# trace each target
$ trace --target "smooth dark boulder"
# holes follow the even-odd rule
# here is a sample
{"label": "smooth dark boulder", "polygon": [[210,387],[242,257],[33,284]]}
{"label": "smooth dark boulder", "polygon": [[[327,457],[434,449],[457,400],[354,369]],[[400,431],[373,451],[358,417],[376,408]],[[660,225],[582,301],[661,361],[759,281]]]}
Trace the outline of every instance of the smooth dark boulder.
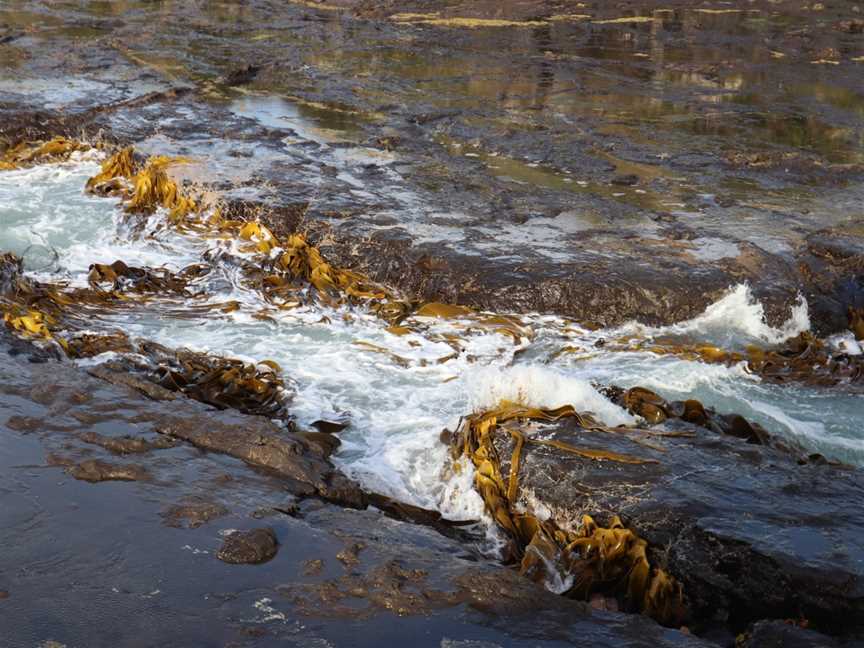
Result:
{"label": "smooth dark boulder", "polygon": [[272,529],[266,528],[260,528],[247,531],[234,531],[226,536],[217,556],[221,561],[232,564],[258,564],[266,562],[274,557],[278,550],[278,542]]}

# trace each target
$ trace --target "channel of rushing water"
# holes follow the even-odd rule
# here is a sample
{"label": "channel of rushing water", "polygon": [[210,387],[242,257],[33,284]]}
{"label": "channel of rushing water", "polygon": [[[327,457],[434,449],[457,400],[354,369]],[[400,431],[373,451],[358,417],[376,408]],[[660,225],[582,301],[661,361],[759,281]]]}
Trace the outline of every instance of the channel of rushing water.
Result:
{"label": "channel of rushing water", "polygon": [[[522,316],[536,335],[517,344],[508,337],[468,326],[458,320],[423,320],[423,330],[400,337],[389,332],[386,323],[360,308],[311,306],[274,312],[255,289],[244,287],[234,265],[215,260],[215,270],[194,286],[203,296],[182,301],[163,298],[90,317],[88,327],[95,331],[119,330],[168,345],[252,360],[274,359],[297,390],[291,410],[302,426],[324,417],[349,419],[336,459],[343,469],[370,488],[421,506],[435,508],[450,518],[476,518],[482,514],[482,502],[472,489],[469,470],[451,478],[444,470],[447,449],[437,440],[444,427],[455,428],[461,415],[507,398],[549,408],[570,403],[612,425],[635,422],[629,414],[604,398],[592,384],[643,385],[670,399],[697,398],[721,412],[736,412],[829,457],[864,465],[864,399],[843,390],[765,384],[740,366],[726,367],[643,352],[606,351],[595,342],[625,335],[677,337],[683,341],[706,341],[733,348],[752,343],[770,346],[809,327],[806,304],[801,302],[787,323],[775,330],[764,323],[761,305],[753,301],[746,287],[738,285],[697,319],[656,330],[632,323],[614,330],[588,331],[554,316]],[[22,254],[27,270],[38,280],[86,286],[89,265],[122,260],[130,265],[179,269],[212,258],[219,247],[241,255],[234,243],[187,236],[164,226],[162,214],[152,215],[143,231],[131,230],[116,200],[85,195],[85,180],[99,170],[98,161],[81,157],[67,163],[0,173],[0,249]],[[233,313],[197,310],[190,306],[236,300],[241,307]],[[463,351],[456,358],[437,363],[454,350],[440,338],[444,333],[458,336]],[[357,342],[381,346],[408,361],[398,362]],[[576,353],[558,354],[563,347],[579,349]],[[853,340],[846,339],[853,351],[860,352]]]}

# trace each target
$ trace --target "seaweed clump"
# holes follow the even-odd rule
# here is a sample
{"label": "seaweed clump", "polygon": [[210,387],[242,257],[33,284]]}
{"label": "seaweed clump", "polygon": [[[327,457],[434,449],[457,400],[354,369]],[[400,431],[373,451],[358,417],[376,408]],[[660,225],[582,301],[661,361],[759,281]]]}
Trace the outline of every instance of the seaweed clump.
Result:
{"label": "seaweed clump", "polygon": [[[610,432],[621,430],[602,426],[588,414],[580,414],[571,405],[552,410],[525,407],[505,401],[495,409],[465,417],[454,437],[452,447],[454,458],[467,457],[475,467],[475,487],[483,499],[487,510],[501,530],[508,536],[521,573],[559,593],[585,600],[596,594],[614,597],[625,609],[642,612],[667,625],[679,625],[685,615],[683,588],[677,580],[661,568],[650,564],[647,555],[648,544],[615,515],[605,528],[588,515],[584,515],[579,530],[564,529],[551,519],[542,520],[519,504],[519,477],[521,456],[528,445],[544,446],[554,451],[576,455],[584,459],[632,464],[657,463],[653,459],[573,445],[556,440],[527,435],[518,424],[529,421],[548,423],[569,417],[586,429]],[[509,435],[514,441],[508,472],[502,469],[502,460],[495,445],[495,435]]]}
{"label": "seaweed clump", "polygon": [[73,152],[88,150],[89,146],[80,142],[62,137],[56,137],[46,142],[32,142],[22,141],[6,147],[0,154],[0,170],[11,170],[28,167],[43,163],[67,160]]}
{"label": "seaweed clump", "polygon": [[465,319],[468,327],[490,330],[518,342],[534,334],[516,317],[482,314],[463,306],[420,302],[405,298],[388,287],[372,281],[361,273],[332,265],[304,234],[295,231],[278,238],[261,222],[226,218],[219,207],[208,206],[202,198],[191,195],[170,178],[168,171],[173,166],[188,161],[160,156],[142,160],[130,146],[105,159],[100,172],[87,182],[87,191],[105,195],[119,195],[124,201],[124,209],[131,214],[150,214],[161,208],[167,210],[169,224],[182,231],[192,230],[206,237],[234,241],[237,251],[254,256],[254,263],[244,263],[247,281],[259,289],[267,302],[280,310],[295,308],[311,298],[332,306],[347,303],[362,303],[378,316],[392,325],[389,330],[396,335],[402,335],[422,329],[422,322],[412,321],[409,326],[404,323],[410,317],[442,319]]}
{"label": "seaweed clump", "polygon": [[[647,351],[658,355],[673,355],[683,358],[730,366],[743,363],[747,370],[768,382],[776,384],[799,383],[825,387],[846,386],[857,387],[864,383],[864,356],[834,351],[824,342],[809,332],[803,332],[775,348],[765,349],[752,344],[742,351],[728,351],[712,345],[693,345],[657,342],[652,344],[641,343],[636,345],[635,349]],[[858,311],[850,309],[849,319],[851,331],[856,335],[864,335],[864,321]],[[605,348],[612,350],[621,350],[615,344],[607,344]],[[630,345],[623,350],[635,350]]]}

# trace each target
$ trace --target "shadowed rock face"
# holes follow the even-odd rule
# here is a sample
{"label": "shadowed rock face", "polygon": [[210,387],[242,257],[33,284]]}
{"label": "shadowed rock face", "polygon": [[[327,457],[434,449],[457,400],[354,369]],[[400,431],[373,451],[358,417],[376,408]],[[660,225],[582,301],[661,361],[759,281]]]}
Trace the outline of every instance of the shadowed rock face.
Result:
{"label": "shadowed rock face", "polygon": [[[602,525],[618,514],[626,526],[649,543],[649,562],[663,567],[682,584],[692,626],[700,633],[722,625],[739,632],[751,621],[763,618],[806,618],[815,627],[833,633],[861,633],[864,604],[863,544],[857,531],[864,522],[860,499],[864,494],[864,483],[859,472],[826,465],[801,465],[787,453],[726,436],[674,419],[641,433],[612,428],[605,431],[582,427],[577,419],[566,418],[556,422],[527,426],[514,422],[506,423],[494,437],[494,450],[502,475],[509,476],[517,438],[506,431],[511,427],[544,443],[525,443],[519,456],[516,508],[564,529],[579,529],[582,514],[591,515]],[[558,449],[554,443],[640,458],[644,463],[592,459]]]}
{"label": "shadowed rock face", "polygon": [[742,635],[738,643],[743,648],[755,648],[759,646],[774,646],[786,648],[835,648],[845,645],[851,646],[856,644],[842,644],[832,638],[798,626],[794,623],[779,621],[760,621],[752,626],[747,632]]}

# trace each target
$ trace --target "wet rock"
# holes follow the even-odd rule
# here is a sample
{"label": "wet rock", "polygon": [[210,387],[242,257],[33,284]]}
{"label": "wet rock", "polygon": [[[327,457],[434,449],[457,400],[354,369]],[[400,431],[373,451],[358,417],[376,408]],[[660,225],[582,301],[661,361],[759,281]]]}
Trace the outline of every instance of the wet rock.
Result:
{"label": "wet rock", "polygon": [[336,434],[346,428],[348,424],[343,422],[323,420],[319,420],[312,423],[312,424],[319,432],[331,434]]}
{"label": "wet rock", "polygon": [[115,454],[124,455],[145,453],[155,449],[167,449],[175,446],[177,443],[164,437],[157,437],[152,440],[132,436],[114,437],[106,436],[92,431],[81,434],[81,440],[88,443],[100,446]]}
{"label": "wet rock", "polygon": [[260,528],[247,531],[236,531],[229,534],[225,537],[222,546],[218,552],[217,557],[224,562],[232,564],[259,564],[268,561],[274,557],[278,550],[278,543],[272,528]]}
{"label": "wet rock", "polygon": [[621,186],[633,186],[639,184],[639,177],[634,174],[628,174],[624,175],[620,175],[614,176],[610,182],[612,185]]}
{"label": "wet rock", "polygon": [[316,575],[320,573],[324,566],[324,561],[321,559],[311,559],[304,562],[303,570],[303,574],[307,576],[311,576]]}
{"label": "wet rock", "polygon": [[202,449],[224,453],[242,460],[252,465],[268,469],[289,480],[288,485],[295,481],[298,488],[293,490],[300,495],[316,494],[345,505],[363,508],[366,504],[365,496],[357,484],[336,471],[325,459],[307,452],[307,446],[302,440],[287,433],[268,420],[257,417],[247,417],[241,426],[219,425],[211,421],[177,420],[169,424],[162,424],[157,429],[160,433],[189,442]]}
{"label": "wet rock", "polygon": [[262,68],[263,67],[259,65],[250,64],[233,70],[223,78],[223,83],[228,86],[238,86],[245,85],[253,81],[258,75]]}
{"label": "wet rock", "polygon": [[218,503],[210,502],[190,502],[172,506],[162,513],[163,523],[167,526],[178,528],[197,528],[228,513],[227,508]]}
{"label": "wet rock", "polygon": [[839,648],[843,645],[851,646],[852,644],[842,644],[829,636],[804,628],[793,622],[774,620],[758,621],[745,633],[740,636],[736,642],[736,648]]}
{"label": "wet rock", "polygon": [[76,479],[95,483],[105,481],[145,481],[150,479],[149,475],[145,469],[139,466],[126,464],[113,464],[97,459],[84,461],[74,465],[66,470]]}
{"label": "wet rock", "polygon": [[347,569],[360,563],[359,554],[366,546],[362,543],[351,543],[336,555],[336,557]]}
{"label": "wet rock", "polygon": [[804,294],[807,298],[814,329],[822,335],[847,329],[849,310],[864,307],[864,242],[860,237],[833,230],[823,230],[811,234],[807,237],[805,247],[798,253],[798,265],[805,284]]}
{"label": "wet rock", "polygon": [[114,384],[132,388],[148,398],[159,401],[170,401],[178,398],[177,394],[171,391],[142,378],[128,373],[122,365],[116,365],[111,362],[87,369],[88,373],[93,376]]}
{"label": "wet rock", "polygon": [[[687,623],[697,634],[723,628],[735,633],[761,618],[807,618],[815,628],[838,635],[864,630],[864,512],[858,503],[864,495],[864,478],[859,471],[814,463],[800,465],[786,453],[713,432],[677,418],[643,431],[596,427],[577,417],[544,423],[542,441],[530,441],[536,431],[517,423],[502,424],[493,435],[492,457],[497,457],[505,490],[513,493],[512,509],[567,533],[583,529],[585,513],[606,526],[619,514],[625,527],[648,542],[647,557],[651,566],[661,566],[682,585],[689,616]],[[832,502],[830,514],[825,508],[825,502]]]}
{"label": "wet rock", "polygon": [[330,433],[322,432],[299,432],[299,437],[303,439],[308,448],[323,458],[327,458],[337,450],[341,443],[339,438]]}

